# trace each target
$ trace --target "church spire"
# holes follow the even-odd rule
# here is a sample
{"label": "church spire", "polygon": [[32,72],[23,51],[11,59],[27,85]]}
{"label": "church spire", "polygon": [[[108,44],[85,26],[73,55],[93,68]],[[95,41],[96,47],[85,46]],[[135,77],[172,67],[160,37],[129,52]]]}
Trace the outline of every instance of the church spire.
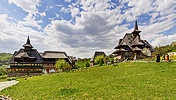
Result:
{"label": "church spire", "polygon": [[134,30],[138,30],[137,20],[136,19],[135,24]]}
{"label": "church spire", "polygon": [[30,44],[30,41],[29,36],[28,36],[26,44]]}
{"label": "church spire", "polygon": [[134,31],[131,33],[134,35],[140,35],[138,34],[142,31],[138,30],[137,19],[135,22]]}
{"label": "church spire", "polygon": [[27,40],[26,44],[25,44],[22,46],[26,49],[32,49],[33,47],[30,43],[30,41],[29,34]]}

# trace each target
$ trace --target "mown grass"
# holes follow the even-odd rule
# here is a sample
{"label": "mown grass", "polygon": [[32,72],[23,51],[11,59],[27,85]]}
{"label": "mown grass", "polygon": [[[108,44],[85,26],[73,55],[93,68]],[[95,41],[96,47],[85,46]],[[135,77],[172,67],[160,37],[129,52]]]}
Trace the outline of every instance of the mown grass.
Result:
{"label": "mown grass", "polygon": [[90,100],[91,99],[101,99],[106,100],[110,99],[119,100],[126,99],[124,100],[139,99],[146,100],[150,99],[159,100],[167,99],[176,100],[176,62],[172,62],[166,63],[121,63],[116,66],[109,66],[89,68],[84,70],[78,70],[73,72],[65,73],[59,73],[41,76],[31,77],[26,80],[21,78],[19,84],[8,88],[0,92],[0,94],[4,94],[9,95],[15,99],[24,100],[52,100],[67,99],[65,100],[72,99],[81,100],[86,99]]}

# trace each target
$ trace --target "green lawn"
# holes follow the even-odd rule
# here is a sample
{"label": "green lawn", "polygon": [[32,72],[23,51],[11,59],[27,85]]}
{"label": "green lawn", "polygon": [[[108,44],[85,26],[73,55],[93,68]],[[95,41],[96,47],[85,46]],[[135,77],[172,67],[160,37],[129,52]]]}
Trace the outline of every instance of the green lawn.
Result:
{"label": "green lawn", "polygon": [[172,62],[168,63],[121,63],[116,66],[112,66],[96,67],[82,70],[78,70],[74,72],[65,73],[61,73],[32,77],[28,78],[27,80],[23,79],[18,79],[20,80],[19,84],[4,90],[0,92],[0,94],[4,94],[9,95],[15,99],[28,100],[54,100],[67,99],[65,100],[72,99],[81,100],[85,99],[89,100],[91,99],[95,100],[100,99],[106,100],[110,99],[117,100],[128,100],[135,99],[146,100],[150,99],[155,100],[163,100],[167,99],[176,100],[176,62]]}

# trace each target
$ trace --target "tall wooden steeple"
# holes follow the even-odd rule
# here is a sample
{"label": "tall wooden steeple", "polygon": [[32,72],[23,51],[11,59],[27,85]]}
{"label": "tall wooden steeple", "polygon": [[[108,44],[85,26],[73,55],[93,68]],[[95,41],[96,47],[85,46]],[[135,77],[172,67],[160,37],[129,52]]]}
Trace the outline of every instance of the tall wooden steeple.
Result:
{"label": "tall wooden steeple", "polygon": [[138,34],[142,31],[138,30],[137,19],[135,22],[134,31],[131,33],[135,36],[140,35]]}
{"label": "tall wooden steeple", "polygon": [[29,36],[28,36],[26,44],[25,44],[22,46],[26,49],[32,49],[34,47],[30,44],[30,40]]}

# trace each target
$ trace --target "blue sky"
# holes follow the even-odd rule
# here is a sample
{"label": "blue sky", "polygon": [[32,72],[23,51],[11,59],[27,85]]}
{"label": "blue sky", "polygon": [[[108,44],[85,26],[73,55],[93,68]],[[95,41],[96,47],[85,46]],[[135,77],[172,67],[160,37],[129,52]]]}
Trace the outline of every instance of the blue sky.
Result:
{"label": "blue sky", "polygon": [[132,32],[134,25],[135,20],[137,20],[139,28],[142,32],[140,34],[142,39],[149,41],[153,46],[165,45],[169,44],[173,41],[176,41],[176,6],[175,8],[176,2],[173,0],[1,0],[0,3],[0,52],[8,52],[12,53],[17,50],[19,50],[26,41],[28,34],[30,35],[32,45],[39,51],[42,52],[47,50],[58,51],[65,51],[69,55],[80,57],[91,57],[95,51],[103,51],[107,53],[107,54],[111,54],[114,50],[113,48],[118,44],[118,40],[123,37],[126,33]]}

